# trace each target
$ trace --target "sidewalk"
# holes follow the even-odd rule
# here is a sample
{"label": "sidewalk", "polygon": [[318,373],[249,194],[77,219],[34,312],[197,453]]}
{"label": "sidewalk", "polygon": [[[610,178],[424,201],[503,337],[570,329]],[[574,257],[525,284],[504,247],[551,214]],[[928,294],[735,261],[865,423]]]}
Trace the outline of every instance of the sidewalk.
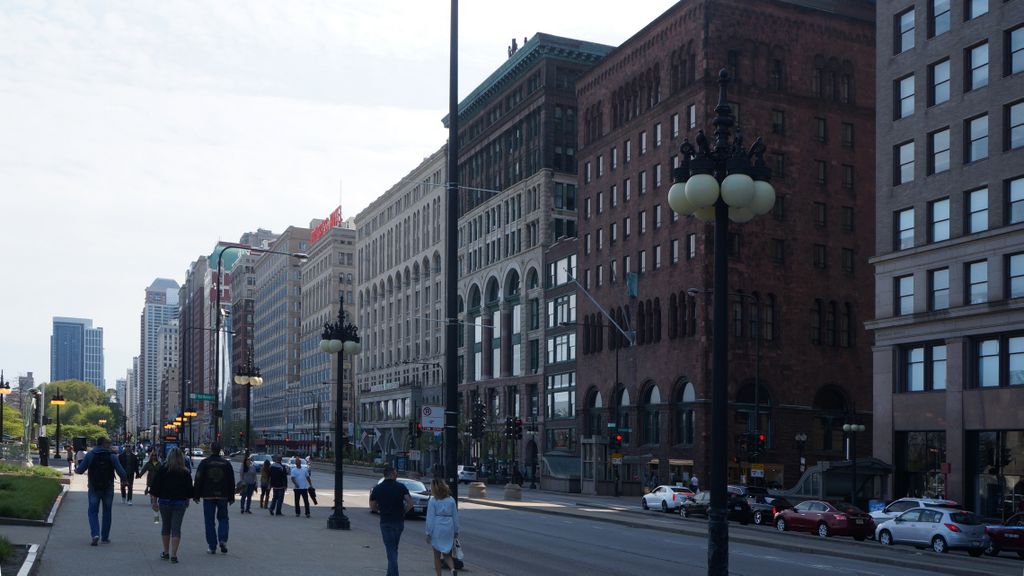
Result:
{"label": "sidewalk", "polygon": [[[91,548],[87,519],[86,478],[77,475],[72,482],[71,489],[55,520],[37,576],[64,576],[80,573],[89,574],[100,568],[105,572],[132,574],[175,574],[228,576],[267,573],[292,573],[304,576],[335,575],[370,576],[386,574],[386,560],[376,517],[368,513],[365,495],[346,492],[347,514],[352,521],[352,531],[333,531],[325,528],[333,496],[332,490],[318,489],[319,506],[312,508],[312,519],[296,518],[290,505],[291,491],[286,496],[283,517],[270,517],[268,511],[254,507],[251,515],[240,515],[238,502],[230,506],[229,554],[207,555],[201,505],[191,504],[184,520],[182,543],[178,553],[180,563],[176,565],[160,560],[160,526],[153,522],[154,514],[148,504],[148,496],[141,495],[142,482],[136,482],[135,506],[121,504],[119,492],[115,496],[111,542]],[[422,536],[421,524],[417,522],[406,528],[400,550],[400,569],[403,576],[433,576],[433,568],[429,549]],[[466,573],[488,574],[469,565]]]}

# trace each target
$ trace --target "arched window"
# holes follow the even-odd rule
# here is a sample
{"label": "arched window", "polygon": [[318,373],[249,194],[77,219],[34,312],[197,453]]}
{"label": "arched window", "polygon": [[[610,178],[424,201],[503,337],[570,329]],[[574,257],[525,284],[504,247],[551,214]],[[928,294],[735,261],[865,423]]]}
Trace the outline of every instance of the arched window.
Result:
{"label": "arched window", "polygon": [[669,339],[675,339],[677,335],[678,320],[677,316],[678,312],[677,297],[674,293],[670,295],[669,306],[669,312],[668,335]]}
{"label": "arched window", "polygon": [[646,323],[645,303],[641,301],[638,305],[638,310],[637,315],[638,321],[637,340],[639,344],[643,344],[647,342],[646,333],[647,321]]}
{"label": "arched window", "polygon": [[629,411],[630,405],[630,399],[628,391],[623,387],[619,392],[616,404],[616,421],[615,423],[617,428],[623,436],[623,444],[627,446],[630,442],[630,416]]}
{"label": "arched window", "polygon": [[652,382],[645,395],[643,403],[643,421],[642,442],[646,444],[660,444],[660,408],[661,400],[659,388]]}
{"label": "arched window", "polygon": [[596,436],[605,433],[602,424],[603,400],[600,391],[592,389],[586,405],[586,418],[587,434]]}
{"label": "arched window", "polygon": [[694,443],[695,431],[695,393],[693,384],[690,382],[686,382],[677,388],[677,395],[674,402],[676,406],[676,423],[673,440],[676,444],[691,445]]}
{"label": "arched window", "polygon": [[660,298],[655,298],[653,310],[653,323],[652,321],[654,336],[653,340],[660,343],[662,336],[661,337],[662,329],[660,302]]}
{"label": "arched window", "polygon": [[651,301],[647,300],[645,308],[645,317],[646,333],[645,340],[648,344],[654,342],[654,319],[653,306]]}
{"label": "arched window", "polygon": [[827,307],[825,324],[826,338],[826,344],[829,346],[836,346],[836,304],[834,301],[830,301]]}
{"label": "arched window", "polygon": [[852,308],[850,303],[844,303],[841,311],[839,331],[839,345],[842,347],[851,347],[853,340],[852,325]]}

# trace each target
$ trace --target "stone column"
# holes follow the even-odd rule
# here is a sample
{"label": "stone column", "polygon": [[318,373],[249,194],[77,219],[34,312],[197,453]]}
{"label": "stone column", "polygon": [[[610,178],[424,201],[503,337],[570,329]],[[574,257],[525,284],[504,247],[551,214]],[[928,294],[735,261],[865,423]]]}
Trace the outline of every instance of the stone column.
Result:
{"label": "stone column", "polygon": [[510,377],[512,374],[512,336],[513,330],[512,321],[513,317],[511,304],[503,303],[500,309],[500,368],[499,373],[501,377]]}
{"label": "stone column", "polygon": [[481,379],[492,379],[494,376],[493,353],[492,344],[494,330],[492,322],[491,310],[485,308],[479,320],[483,326],[482,331],[482,347],[483,359],[482,357]]}

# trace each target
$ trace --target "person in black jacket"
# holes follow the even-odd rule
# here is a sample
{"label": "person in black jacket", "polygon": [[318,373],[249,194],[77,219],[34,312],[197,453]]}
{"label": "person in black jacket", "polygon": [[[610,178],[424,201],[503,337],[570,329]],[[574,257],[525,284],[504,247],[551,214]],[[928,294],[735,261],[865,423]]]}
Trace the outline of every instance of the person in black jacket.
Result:
{"label": "person in black jacket", "polygon": [[121,480],[120,485],[121,494],[123,503],[127,502],[130,507],[132,505],[133,491],[133,486],[134,480],[140,471],[138,459],[133,451],[122,447],[118,456],[119,461],[126,474]]}
{"label": "person in black jacket", "polygon": [[169,453],[165,463],[151,474],[150,492],[151,504],[154,511],[159,511],[162,521],[161,533],[163,546],[161,559],[177,563],[177,551],[180,543],[182,522],[189,500],[193,493],[192,478],[184,463],[184,458],[179,448],[173,448]]}
{"label": "person in black jacket", "polygon": [[[234,502],[235,488],[234,470],[231,463],[221,456],[221,445],[215,441],[210,447],[211,456],[204,459],[197,468],[194,486],[194,500],[197,504],[203,498],[205,529],[209,554],[216,554],[218,543],[222,553],[227,553],[227,544],[229,532],[229,524],[228,505]],[[217,524],[215,529],[215,514]]]}

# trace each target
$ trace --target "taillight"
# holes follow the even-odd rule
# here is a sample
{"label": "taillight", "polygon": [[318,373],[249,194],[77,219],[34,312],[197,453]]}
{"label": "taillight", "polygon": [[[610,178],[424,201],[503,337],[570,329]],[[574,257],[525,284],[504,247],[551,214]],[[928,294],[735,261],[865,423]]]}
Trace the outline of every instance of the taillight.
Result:
{"label": "taillight", "polygon": [[962,531],[960,529],[956,524],[948,523],[943,524],[952,532],[958,533]]}
{"label": "taillight", "polygon": [[677,496],[674,492],[673,495],[673,502],[676,502]]}
{"label": "taillight", "polygon": [[777,514],[778,512],[776,508],[776,507],[773,506],[772,509],[772,514],[773,516]]}
{"label": "taillight", "polygon": [[841,521],[846,520],[846,515],[844,514],[836,514],[835,517],[836,520],[840,520]]}

